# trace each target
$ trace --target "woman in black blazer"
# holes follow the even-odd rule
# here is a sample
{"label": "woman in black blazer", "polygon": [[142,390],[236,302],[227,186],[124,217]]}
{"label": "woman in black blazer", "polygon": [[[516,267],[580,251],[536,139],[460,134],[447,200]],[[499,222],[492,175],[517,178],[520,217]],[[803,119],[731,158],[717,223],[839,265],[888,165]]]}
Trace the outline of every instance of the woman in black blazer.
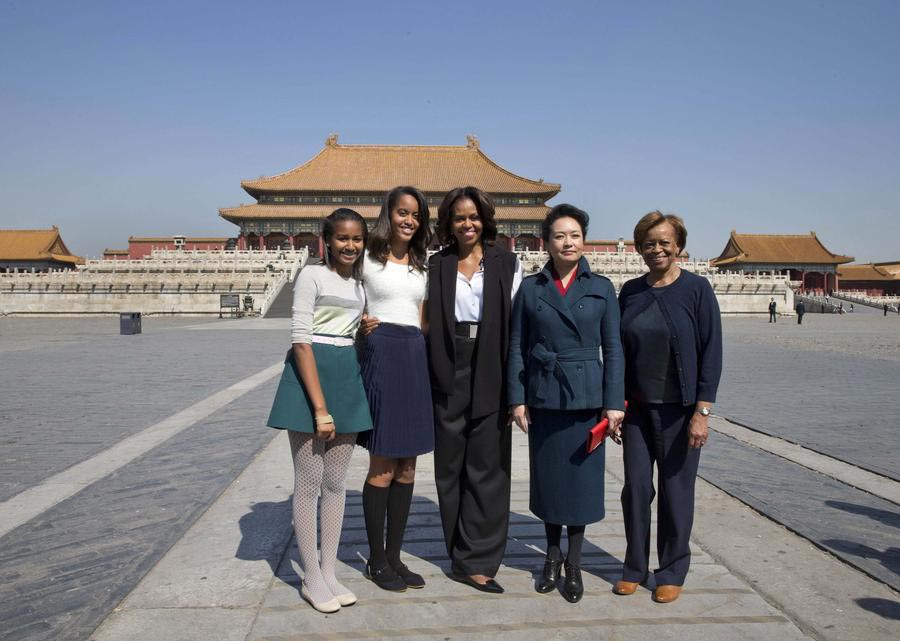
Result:
{"label": "woman in black blazer", "polygon": [[504,589],[494,580],[506,548],[510,494],[511,434],[507,419],[505,392],[505,371],[512,297],[521,279],[521,268],[514,254],[494,245],[497,234],[493,204],[487,195],[473,186],[449,191],[439,208],[436,232],[444,249],[430,258],[427,305],[428,343],[435,416],[435,476],[445,541],[451,561],[451,577],[484,592],[501,593]]}

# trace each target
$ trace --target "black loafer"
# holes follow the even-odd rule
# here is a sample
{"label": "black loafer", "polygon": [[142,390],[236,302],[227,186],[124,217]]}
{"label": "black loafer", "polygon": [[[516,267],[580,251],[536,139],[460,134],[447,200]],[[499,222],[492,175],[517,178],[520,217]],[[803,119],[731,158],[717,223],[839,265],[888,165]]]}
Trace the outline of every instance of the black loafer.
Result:
{"label": "black loafer", "polygon": [[373,582],[379,587],[385,590],[401,592],[407,590],[407,585],[388,564],[381,568],[373,569],[368,562],[365,569],[365,577]]}
{"label": "black loafer", "polygon": [[398,563],[391,566],[394,571],[409,588],[420,589],[425,586],[425,580],[421,575],[413,572],[403,563]]}
{"label": "black loafer", "polygon": [[562,589],[562,593],[564,598],[571,603],[576,603],[581,600],[584,591],[580,568],[578,565],[571,564],[567,561],[565,564],[565,578]]}
{"label": "black loafer", "polygon": [[562,566],[562,560],[554,560],[546,557],[541,575],[537,580],[535,584],[535,590],[539,593],[548,593],[556,588],[557,582],[559,578]]}
{"label": "black loafer", "polygon": [[495,594],[500,594],[504,593],[503,587],[493,579],[489,579],[483,584],[479,583],[469,576],[454,573],[449,576],[453,580],[470,586],[480,591]]}

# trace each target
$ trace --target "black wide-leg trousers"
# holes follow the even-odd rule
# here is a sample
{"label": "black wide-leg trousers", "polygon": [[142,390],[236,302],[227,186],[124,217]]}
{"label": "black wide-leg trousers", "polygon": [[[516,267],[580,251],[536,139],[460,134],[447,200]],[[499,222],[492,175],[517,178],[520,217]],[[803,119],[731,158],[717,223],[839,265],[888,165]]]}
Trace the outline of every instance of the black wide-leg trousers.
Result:
{"label": "black wide-leg trousers", "polygon": [[476,340],[456,336],[455,353],[456,368],[453,392],[449,396],[435,392],[435,477],[445,541],[453,572],[465,575],[483,574],[491,577],[496,576],[505,551],[509,519],[511,464],[511,431],[505,411],[475,418],[471,417],[472,381],[472,368]]}
{"label": "black wide-leg trousers", "polygon": [[657,510],[657,548],[659,567],[655,572],[656,585],[683,585],[690,563],[690,538],[694,513],[695,483],[701,448],[688,448],[689,425],[695,406],[685,407],[679,404],[635,404],[626,413],[623,430],[625,484],[621,495],[627,544],[623,574],[625,581],[644,582],[649,571],[651,504],[656,494],[653,485],[653,466],[657,465],[659,490]]}

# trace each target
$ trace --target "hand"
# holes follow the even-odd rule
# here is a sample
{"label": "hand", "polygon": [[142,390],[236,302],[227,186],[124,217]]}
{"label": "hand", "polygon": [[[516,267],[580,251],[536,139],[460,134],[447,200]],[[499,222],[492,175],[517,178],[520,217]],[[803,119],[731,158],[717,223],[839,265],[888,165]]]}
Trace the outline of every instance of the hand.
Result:
{"label": "hand", "polygon": [[335,426],[333,422],[326,423],[317,423],[315,429],[315,434],[316,438],[327,442],[333,440],[335,437]]}
{"label": "hand", "polygon": [[603,409],[601,412],[601,421],[604,417],[609,420],[608,434],[615,443],[621,445],[622,441],[622,434],[621,429],[625,414],[622,410],[608,409]]}
{"label": "hand", "polygon": [[690,420],[689,431],[689,439],[688,444],[690,448],[700,448],[705,444],[708,438],[708,417],[695,412]]}
{"label": "hand", "polygon": [[371,316],[367,314],[363,314],[360,322],[359,331],[362,336],[367,336],[373,332],[379,325],[379,318]]}
{"label": "hand", "polygon": [[530,422],[530,414],[526,405],[522,404],[523,405],[515,405],[510,407],[510,421],[518,426],[522,432],[527,433]]}

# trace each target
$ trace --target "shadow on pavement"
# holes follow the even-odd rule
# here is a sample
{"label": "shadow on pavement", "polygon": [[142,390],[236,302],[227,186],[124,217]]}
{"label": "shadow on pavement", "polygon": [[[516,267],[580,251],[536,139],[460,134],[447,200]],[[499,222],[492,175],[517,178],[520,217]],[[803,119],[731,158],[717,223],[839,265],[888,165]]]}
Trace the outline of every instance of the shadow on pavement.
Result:
{"label": "shadow on pavement", "polygon": [[879,615],[885,619],[896,620],[900,620],[900,602],[879,598],[860,598],[854,600],[861,608]]}
{"label": "shadow on pavement", "polygon": [[292,539],[292,498],[277,502],[261,502],[253,504],[250,511],[239,518],[239,526],[242,537],[235,555],[237,559],[252,561],[265,560],[269,565],[274,576],[291,585],[299,586],[299,577],[292,583],[278,573],[287,546]]}
{"label": "shadow on pavement", "polygon": [[827,506],[836,508],[854,514],[868,517],[879,522],[896,528],[900,528],[900,513],[856,504],[842,501],[828,500],[824,502]]}

